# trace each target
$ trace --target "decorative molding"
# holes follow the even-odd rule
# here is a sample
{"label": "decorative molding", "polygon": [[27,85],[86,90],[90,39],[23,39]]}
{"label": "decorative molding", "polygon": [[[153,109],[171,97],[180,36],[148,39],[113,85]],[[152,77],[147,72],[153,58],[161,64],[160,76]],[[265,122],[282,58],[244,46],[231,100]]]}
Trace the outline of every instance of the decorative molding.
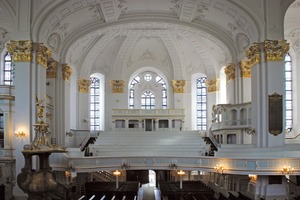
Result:
{"label": "decorative molding", "polygon": [[241,61],[239,64],[240,64],[239,67],[240,67],[241,75],[242,78],[251,78],[251,67],[248,66],[250,65],[243,65]]}
{"label": "decorative molding", "polygon": [[123,80],[110,80],[110,85],[112,88],[112,93],[123,93],[125,84],[125,81]]}
{"label": "decorative molding", "polygon": [[210,79],[205,81],[207,82],[205,83],[207,87],[207,92],[214,92],[219,91],[218,83],[218,79]]}
{"label": "decorative molding", "polygon": [[32,55],[33,45],[32,41],[28,40],[20,41],[16,41],[10,40],[12,41],[9,41],[6,47],[8,51],[12,56],[12,62],[31,62],[32,60]]}
{"label": "decorative molding", "polygon": [[227,81],[234,80],[235,78],[235,65],[232,63],[230,63],[224,70],[224,71],[227,76]]}
{"label": "decorative molding", "polygon": [[50,60],[52,61],[48,61],[47,70],[47,78],[56,78],[57,74],[58,62],[54,60]]}
{"label": "decorative molding", "polygon": [[184,89],[186,88],[184,88],[186,84],[186,80],[172,80],[173,92],[176,93],[184,93]]}
{"label": "decorative molding", "polygon": [[36,49],[36,62],[39,64],[43,66],[47,69],[48,60],[51,56],[52,54],[51,50],[50,50],[45,46],[42,44],[37,44]]}
{"label": "decorative molding", "polygon": [[78,79],[78,86],[79,92],[85,93],[89,93],[90,91],[91,80],[89,79]]}
{"label": "decorative molding", "polygon": [[271,61],[280,61],[284,59],[285,54],[287,54],[289,50],[289,42],[288,44],[286,40],[265,40],[264,44],[264,48],[266,57],[266,60]]}
{"label": "decorative molding", "polygon": [[68,81],[66,82],[70,82],[70,77],[72,74],[72,68],[67,64],[63,64],[62,69],[62,74],[63,80]]}

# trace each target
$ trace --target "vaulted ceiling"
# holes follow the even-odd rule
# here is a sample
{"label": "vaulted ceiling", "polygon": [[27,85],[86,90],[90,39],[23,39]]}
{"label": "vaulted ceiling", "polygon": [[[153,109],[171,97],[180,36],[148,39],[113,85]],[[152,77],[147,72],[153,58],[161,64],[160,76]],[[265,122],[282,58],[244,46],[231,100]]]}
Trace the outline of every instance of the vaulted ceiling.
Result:
{"label": "vaulted ceiling", "polygon": [[[145,67],[152,67],[158,69],[169,79],[189,79],[193,73],[203,73],[210,77],[216,77],[222,67],[243,57],[245,49],[251,44],[259,40],[259,32],[263,29],[264,25],[261,14],[261,0],[131,0],[58,0],[54,1],[44,0],[37,0],[32,2],[32,19],[31,25],[32,39],[44,43],[53,49],[53,57],[60,62],[64,62],[75,68],[80,76],[88,76],[93,73],[98,72],[108,76],[120,79],[127,78],[138,69]],[[15,1],[0,0],[0,34],[2,25],[6,32],[13,32],[18,22],[14,16]],[[295,16],[300,17],[297,13],[299,0],[297,0],[288,12],[285,23],[286,35],[293,36],[295,29],[299,30],[299,20],[295,20]]]}

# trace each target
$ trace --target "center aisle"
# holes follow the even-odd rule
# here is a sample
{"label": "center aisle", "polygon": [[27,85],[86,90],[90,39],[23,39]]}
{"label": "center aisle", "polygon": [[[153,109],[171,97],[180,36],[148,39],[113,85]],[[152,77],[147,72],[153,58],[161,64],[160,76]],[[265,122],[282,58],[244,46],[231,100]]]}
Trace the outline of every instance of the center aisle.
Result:
{"label": "center aisle", "polygon": [[143,185],[139,190],[139,200],[161,200],[160,195],[160,191],[155,187],[149,187],[147,183],[146,185]]}

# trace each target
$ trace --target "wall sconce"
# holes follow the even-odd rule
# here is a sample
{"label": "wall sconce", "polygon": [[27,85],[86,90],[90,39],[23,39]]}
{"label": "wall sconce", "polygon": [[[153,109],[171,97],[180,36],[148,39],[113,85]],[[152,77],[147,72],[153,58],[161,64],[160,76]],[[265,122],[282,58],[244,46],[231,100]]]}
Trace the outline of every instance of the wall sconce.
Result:
{"label": "wall sconce", "polygon": [[177,172],[177,173],[180,177],[180,189],[182,189],[183,184],[182,183],[183,177],[185,174],[186,173],[182,170],[178,171]]}
{"label": "wall sconce", "polygon": [[222,175],[224,168],[222,165],[217,164],[214,168],[217,173],[221,173]]}
{"label": "wall sconce", "polygon": [[113,172],[113,175],[117,176],[116,177],[116,188],[117,190],[119,186],[119,182],[118,178],[121,174],[122,173],[118,170],[117,170]]}
{"label": "wall sconce", "polygon": [[130,168],[130,164],[126,163],[122,163],[121,165],[121,169],[125,169]]}
{"label": "wall sconce", "polygon": [[73,135],[74,134],[70,131],[68,132],[66,132],[66,136],[72,137]]}
{"label": "wall sconce", "polygon": [[284,174],[292,174],[294,172],[294,168],[292,168],[289,166],[285,166],[281,169],[281,173]]}
{"label": "wall sconce", "polygon": [[257,179],[257,175],[251,174],[248,175],[250,180],[252,181],[256,181]]}
{"label": "wall sconce", "polygon": [[19,137],[24,138],[26,135],[24,131],[16,131],[15,133],[16,137]]}
{"label": "wall sconce", "polygon": [[88,118],[84,118],[83,121],[83,123],[88,123],[89,121],[89,119]]}

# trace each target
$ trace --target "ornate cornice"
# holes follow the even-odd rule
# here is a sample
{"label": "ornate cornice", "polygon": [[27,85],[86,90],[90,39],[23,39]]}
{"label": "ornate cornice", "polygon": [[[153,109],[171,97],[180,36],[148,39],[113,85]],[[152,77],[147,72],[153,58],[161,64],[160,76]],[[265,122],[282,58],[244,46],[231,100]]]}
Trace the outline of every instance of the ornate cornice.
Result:
{"label": "ornate cornice", "polygon": [[52,54],[51,50],[50,50],[45,46],[42,44],[37,44],[36,49],[36,62],[41,65],[44,66],[47,70],[47,62],[49,58],[50,58]]}
{"label": "ornate cornice", "polygon": [[242,64],[242,62],[238,63],[240,64],[239,67],[240,67],[241,75],[242,78],[251,78],[251,67],[248,65]]}
{"label": "ornate cornice", "polygon": [[54,60],[50,60],[52,61],[48,61],[47,74],[47,78],[56,78],[58,65],[58,62]]}
{"label": "ornate cornice", "polygon": [[110,80],[110,85],[112,88],[112,93],[123,93],[125,84],[125,81],[123,80]]}
{"label": "ornate cornice", "polygon": [[235,65],[232,63],[230,63],[224,70],[224,71],[227,76],[227,81],[229,81],[235,79]]}
{"label": "ornate cornice", "polygon": [[62,69],[62,76],[63,80],[68,81],[66,82],[70,82],[70,77],[72,74],[72,68],[67,64],[63,64]]}
{"label": "ornate cornice", "polygon": [[185,86],[186,84],[186,80],[172,80],[173,92],[176,93],[184,93]]}
{"label": "ornate cornice", "polygon": [[271,61],[280,61],[284,59],[285,54],[287,54],[289,50],[289,42],[288,44],[286,40],[265,40],[264,44],[264,48],[266,57],[266,60]]}
{"label": "ornate cornice", "polygon": [[205,83],[207,87],[207,92],[214,92],[219,91],[218,83],[218,79],[210,79],[205,81],[207,82]]}
{"label": "ornate cornice", "polygon": [[32,57],[33,45],[32,41],[28,40],[20,41],[11,41],[13,40],[9,41],[6,47],[8,51],[12,56],[12,62],[30,62],[32,61]]}
{"label": "ornate cornice", "polygon": [[89,79],[79,79],[78,82],[78,86],[79,92],[85,93],[89,93],[90,91],[91,80]]}

